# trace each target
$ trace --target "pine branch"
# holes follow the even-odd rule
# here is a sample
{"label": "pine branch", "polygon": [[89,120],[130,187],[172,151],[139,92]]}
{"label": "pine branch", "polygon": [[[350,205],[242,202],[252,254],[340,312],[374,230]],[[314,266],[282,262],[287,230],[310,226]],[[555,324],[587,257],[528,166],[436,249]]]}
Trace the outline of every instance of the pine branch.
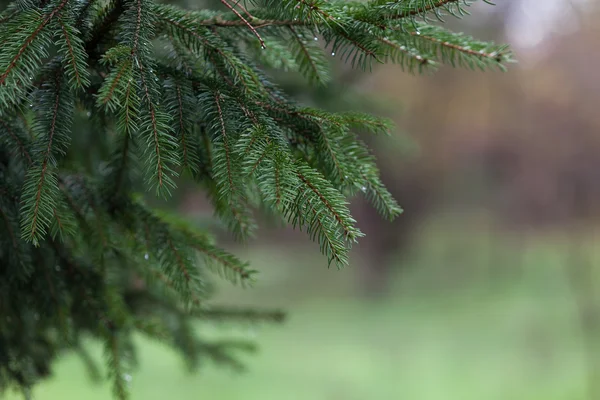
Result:
{"label": "pine branch", "polygon": [[[8,135],[16,145],[19,151],[20,155],[26,158],[28,165],[31,165],[33,161],[23,139],[18,137],[18,136],[8,123],[1,119],[0,120],[0,127],[2,127],[6,135]],[[4,138],[5,136],[1,137]]]}
{"label": "pine branch", "polygon": [[88,33],[89,39],[86,37],[86,44],[85,48],[87,55],[88,53],[93,60],[95,55],[98,55],[97,51],[97,47],[103,39],[106,39],[110,31],[121,16],[124,10],[123,0],[114,0],[114,3],[110,2],[108,7],[109,11],[105,14],[101,14],[101,21],[93,26],[93,29]]}
{"label": "pine branch", "polygon": [[220,0],[222,4],[223,4],[233,12],[252,32],[257,38],[261,44],[261,48],[265,49],[266,48],[265,43],[261,36],[260,35],[252,25],[232,6],[231,6],[227,0]]}
{"label": "pine branch", "polygon": [[217,108],[220,128],[222,137],[222,142],[224,147],[226,159],[226,163],[227,179],[231,193],[235,193],[236,189],[234,185],[232,176],[233,174],[231,163],[231,153],[229,147],[226,127],[221,106],[220,99],[221,94],[217,91],[215,94],[215,103]]}
{"label": "pine branch", "polygon": [[506,68],[504,64],[513,62],[513,54],[507,46],[503,45],[497,45],[491,42],[484,42],[478,41],[467,35],[460,33],[450,32],[440,27],[420,24],[417,29],[406,33],[396,32],[396,39],[405,42],[410,46],[439,60],[440,62],[450,64],[454,66],[467,67],[474,70],[475,66],[484,71],[486,67],[494,66],[502,70]]}
{"label": "pine branch", "polygon": [[87,65],[86,61],[87,57],[85,53],[84,44],[79,36],[79,32],[75,28],[59,17],[58,21],[63,35],[61,39],[58,43],[65,59],[65,71],[70,77],[69,84],[77,88],[86,88],[90,83],[88,76]]}
{"label": "pine branch", "polygon": [[[425,16],[428,12],[435,11],[440,8],[444,7],[447,9],[453,5],[459,6],[460,2],[466,4],[466,0],[412,0],[408,1],[400,0],[387,3],[391,5],[396,4],[401,7],[398,11],[392,18],[399,19],[421,16]],[[404,5],[405,3],[409,4]]]}
{"label": "pine branch", "polygon": [[436,63],[426,56],[423,56],[413,49],[407,47],[388,38],[381,38],[380,41],[394,50],[388,54],[388,57],[391,61],[401,65],[402,68],[412,72],[416,69],[421,73],[425,68],[429,67],[433,69],[436,67]]}
{"label": "pine branch", "polygon": [[329,65],[323,58],[321,49],[315,49],[311,51],[309,46],[297,32],[292,25],[287,28],[290,30],[293,40],[292,45],[298,43],[298,49],[296,53],[296,61],[300,66],[300,72],[302,73],[308,78],[309,82],[316,82],[322,85],[326,84],[329,79],[328,71]]}
{"label": "pine branch", "polygon": [[234,320],[235,321],[245,321],[254,322],[263,321],[280,323],[284,320],[285,314],[280,311],[261,311],[253,309],[235,309],[216,307],[210,308],[196,312],[197,316],[204,319],[222,321]]}
{"label": "pine branch", "polygon": [[72,115],[72,100],[63,87],[61,69],[56,69],[54,82],[42,95],[42,104],[48,101],[51,108],[43,111],[43,115],[38,119],[35,129],[40,133],[38,145],[39,159],[34,166],[29,169],[26,180],[23,186],[22,201],[22,212],[21,225],[23,238],[37,245],[43,237],[50,226],[55,209],[59,203],[59,192],[56,171],[56,163],[55,155],[63,155],[69,140],[69,133]]}
{"label": "pine branch", "polygon": [[13,230],[12,225],[5,212],[0,208],[0,212],[2,215],[4,223],[5,223],[6,229],[9,235],[14,249],[18,249],[19,245],[16,237]]}
{"label": "pine branch", "polygon": [[105,356],[109,365],[109,377],[112,381],[113,385],[113,393],[116,398],[120,400],[126,400],[129,398],[128,379],[130,379],[130,375],[126,374],[122,359],[123,358],[122,351],[117,335],[113,334],[109,334],[106,339],[105,346]]}
{"label": "pine branch", "polygon": [[348,240],[355,240],[358,235],[356,230],[352,227],[349,224],[346,220],[346,216],[343,218],[337,210],[335,210],[332,204],[318,188],[305,176],[302,173],[298,172],[297,175],[300,179],[319,199],[323,204],[331,213],[335,219],[343,229],[344,234]]}
{"label": "pine branch", "polygon": [[20,47],[17,52],[12,58],[2,74],[0,74],[0,85],[4,85],[7,78],[15,68],[21,58],[44,29],[55,16],[65,7],[69,0],[61,0],[61,2],[55,7],[52,10],[39,24],[32,33],[27,36],[24,43]]}
{"label": "pine branch", "polygon": [[221,0],[226,11],[189,10],[148,0],[17,0],[0,14],[0,312],[3,316],[0,346],[14,363],[0,362],[0,387],[29,388],[51,372],[52,362],[65,351],[78,348],[82,334],[104,342],[109,377],[116,398],[125,399],[136,354],[133,339],[137,332],[166,343],[181,354],[191,370],[206,358],[238,369],[242,367],[234,352],[254,349],[249,343],[224,340],[208,341],[195,334],[196,321],[206,325],[222,322],[280,322],[284,316],[278,311],[212,307],[212,272],[234,284],[251,285],[256,272],[245,262],[216,245],[212,237],[189,221],[144,204],[145,190],[154,187],[159,194],[170,194],[183,166],[193,179],[180,181],[202,187],[223,227],[241,241],[253,235],[255,210],[305,231],[329,261],[340,267],[347,265],[350,248],[362,235],[348,208],[349,197],[362,193],[382,216],[391,220],[403,211],[382,182],[374,157],[357,134],[390,134],[393,130],[390,121],[355,112],[333,113],[299,106],[299,100],[274,82],[286,82],[275,71],[299,73],[309,82],[323,86],[313,95],[327,94],[331,55],[365,70],[375,62],[394,62],[412,73],[433,70],[439,63],[480,69],[503,68],[513,59],[510,49],[428,24],[435,17],[466,15],[470,0],[380,0],[358,1],[316,0]]}
{"label": "pine branch", "polygon": [[175,119],[174,133],[179,141],[180,159],[181,157],[183,167],[188,168],[194,173],[199,173],[200,158],[198,151],[198,138],[194,129],[196,123],[195,114],[197,106],[197,102],[194,96],[191,82],[182,76],[171,75],[165,80],[163,85],[166,91],[166,111]]}

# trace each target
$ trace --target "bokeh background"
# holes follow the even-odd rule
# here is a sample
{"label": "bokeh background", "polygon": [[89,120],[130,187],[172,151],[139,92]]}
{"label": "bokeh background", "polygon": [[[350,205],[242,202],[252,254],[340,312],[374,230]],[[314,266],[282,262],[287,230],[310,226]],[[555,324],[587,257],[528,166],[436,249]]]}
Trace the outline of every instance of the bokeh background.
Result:
{"label": "bokeh background", "polygon": [[[431,76],[410,76],[395,66],[377,66],[369,73],[352,71],[332,60],[339,85],[326,93],[308,89],[296,76],[281,76],[282,83],[304,101],[334,110],[364,109],[392,118],[398,126],[392,137],[366,137],[378,158],[384,179],[406,212],[393,223],[381,220],[360,198],[351,205],[365,237],[353,251],[351,267],[343,270],[328,269],[316,246],[300,233],[264,225],[257,239],[241,247],[223,236],[225,245],[250,260],[260,272],[257,284],[249,290],[222,285],[216,303],[283,308],[289,315],[283,326],[219,326],[204,333],[256,339],[258,351],[245,357],[246,371],[240,374],[206,364],[200,374],[186,374],[182,360],[162,345],[141,340],[140,370],[130,378],[133,400],[196,399],[242,400],[595,400],[600,398],[600,74],[599,2],[592,0],[498,0],[496,8],[477,2],[472,8],[473,17],[448,21],[449,26],[484,39],[511,43],[519,61],[507,73],[458,71],[448,67]],[[91,383],[76,355],[65,355],[57,365],[55,377],[39,386],[34,394],[37,400],[110,399],[110,387]],[[193,218],[206,219],[212,215],[202,194],[187,188],[170,204]],[[101,351],[93,346],[92,356],[102,359]]]}

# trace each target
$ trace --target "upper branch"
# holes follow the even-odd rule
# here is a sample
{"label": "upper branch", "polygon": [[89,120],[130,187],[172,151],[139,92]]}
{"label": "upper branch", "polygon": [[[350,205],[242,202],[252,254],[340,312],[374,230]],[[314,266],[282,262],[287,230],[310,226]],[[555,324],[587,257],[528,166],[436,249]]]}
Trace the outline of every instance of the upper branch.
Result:
{"label": "upper branch", "polygon": [[465,0],[439,0],[435,1],[431,0],[425,4],[412,8],[410,6],[404,11],[392,17],[395,19],[399,19],[411,17],[414,17],[425,14],[441,7],[449,5],[453,3],[458,3]]}

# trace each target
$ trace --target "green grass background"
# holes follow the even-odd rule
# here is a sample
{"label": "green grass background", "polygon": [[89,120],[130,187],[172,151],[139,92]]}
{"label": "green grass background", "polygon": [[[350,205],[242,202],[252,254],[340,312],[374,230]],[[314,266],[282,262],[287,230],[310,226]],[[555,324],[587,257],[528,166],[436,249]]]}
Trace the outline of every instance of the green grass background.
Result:
{"label": "green grass background", "polygon": [[[260,347],[259,352],[245,357],[247,371],[241,374],[206,364],[197,375],[186,373],[179,357],[160,344],[139,339],[141,368],[134,373],[131,385],[132,400],[171,400],[204,399],[227,400],[521,400],[588,400],[586,389],[588,357],[571,285],[566,277],[567,242],[562,239],[503,241],[478,233],[437,230],[426,233],[407,267],[394,276],[392,295],[381,299],[364,299],[356,289],[358,276],[353,268],[340,271],[327,269],[313,247],[254,247],[244,253],[261,272],[257,285],[251,289],[223,287],[217,300],[221,303],[284,307],[290,316],[282,326],[221,327],[219,333],[236,337],[254,337]],[[35,388],[34,398],[38,400],[110,400],[110,387],[105,384],[92,384],[81,361],[75,355],[65,355],[56,365],[54,377]],[[101,348],[92,345],[92,353],[101,361]],[[593,245],[584,250],[593,258]],[[9,394],[7,400],[21,399],[18,395]]]}

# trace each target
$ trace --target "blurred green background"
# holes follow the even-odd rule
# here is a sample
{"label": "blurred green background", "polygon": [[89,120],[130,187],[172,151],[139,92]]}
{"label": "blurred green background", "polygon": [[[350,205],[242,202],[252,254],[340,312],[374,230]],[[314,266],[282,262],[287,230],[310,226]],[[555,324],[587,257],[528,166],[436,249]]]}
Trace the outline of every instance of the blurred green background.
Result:
{"label": "blurred green background", "polygon": [[[454,28],[482,38],[512,43],[520,63],[507,73],[458,71],[445,67],[434,76],[409,76],[394,66],[377,66],[372,73],[358,73],[336,64],[339,86],[327,94],[310,92],[293,77],[285,84],[308,101],[333,109],[364,109],[355,99],[367,100],[368,108],[393,118],[399,128],[393,138],[367,138],[382,166],[382,176],[406,211],[394,224],[383,221],[359,199],[353,203],[353,211],[367,237],[353,250],[352,265],[343,271],[328,269],[316,246],[300,233],[264,226],[257,240],[243,247],[223,238],[232,250],[251,261],[260,272],[257,284],[249,290],[222,285],[215,303],[283,308],[289,315],[284,325],[199,327],[203,334],[256,339],[258,352],[244,356],[246,371],[240,374],[206,364],[199,374],[186,374],[183,362],[160,344],[139,339],[141,368],[131,377],[132,399],[307,400],[483,400],[600,400],[600,230],[600,78],[597,66],[600,59],[600,29],[594,22],[600,14],[596,0],[510,0],[491,7],[478,3],[472,9],[474,17],[448,23]],[[74,355],[65,355],[57,366],[55,376],[35,389],[35,400],[110,399],[110,386],[92,384],[81,361]],[[211,216],[202,194],[185,189],[172,205],[196,219]],[[101,360],[101,350],[92,343],[92,356]]]}
{"label": "blurred green background", "polygon": [[[259,352],[245,357],[247,370],[239,375],[207,365],[198,375],[185,374],[181,360],[162,345],[139,339],[141,369],[131,378],[132,398],[145,400],[180,399],[346,400],[387,399],[459,400],[500,399],[589,399],[590,343],[581,328],[576,301],[564,264],[570,250],[562,237],[527,240],[520,265],[506,265],[499,257],[493,270],[482,268],[490,246],[473,230],[459,239],[448,222],[425,230],[408,269],[394,277],[390,296],[368,300],[356,294],[356,286],[360,284],[351,268],[342,272],[324,269],[322,259],[314,254],[314,248],[287,246],[253,248],[245,253],[261,271],[261,278],[255,288],[249,290],[222,288],[218,301],[224,303],[272,306],[277,303],[289,311],[289,320],[282,326],[221,327],[219,333],[234,337],[255,337],[260,347]],[[79,358],[70,354],[62,359],[56,369],[56,377],[38,387],[34,393],[36,399],[109,399],[110,386],[91,384]],[[450,237],[462,241],[465,253],[450,266],[445,255]],[[600,262],[600,255],[591,236],[580,252]],[[496,236],[493,244],[501,257],[515,249]],[[101,353],[98,347],[92,355],[101,360]]]}

